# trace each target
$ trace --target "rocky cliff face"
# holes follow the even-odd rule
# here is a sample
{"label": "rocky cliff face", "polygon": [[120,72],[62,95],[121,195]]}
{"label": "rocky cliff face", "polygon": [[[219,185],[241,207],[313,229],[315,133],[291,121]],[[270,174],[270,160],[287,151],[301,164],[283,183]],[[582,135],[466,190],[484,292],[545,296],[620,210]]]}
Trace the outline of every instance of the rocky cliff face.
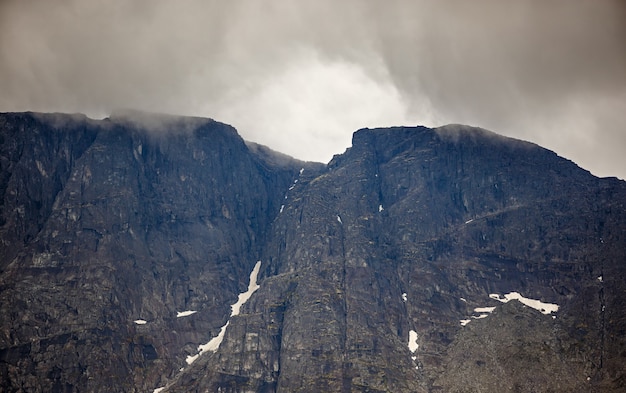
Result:
{"label": "rocky cliff face", "polygon": [[[248,284],[245,279],[256,262],[273,218],[278,212],[285,191],[303,164],[292,160],[282,166],[272,165],[252,153],[231,127],[205,119],[145,118],[137,114],[100,122],[58,115],[9,114],[2,116],[2,227],[3,239],[0,303],[2,318],[0,337],[2,390],[11,391],[145,391],[166,380],[203,339],[217,333],[238,293]],[[192,317],[177,317],[178,312],[197,311]]]}
{"label": "rocky cliff face", "polygon": [[[298,392],[480,392],[583,391],[612,392],[626,390],[626,282],[626,183],[615,179],[599,179],[544,148],[468,127],[365,129],[354,133],[353,146],[326,165],[300,162],[242,140],[231,127],[206,119],[168,117],[130,113],[97,122],[78,116],[21,113],[0,115],[0,232],[2,237],[0,265],[0,390],[13,392],[146,391]],[[252,269],[260,261],[258,276]]]}

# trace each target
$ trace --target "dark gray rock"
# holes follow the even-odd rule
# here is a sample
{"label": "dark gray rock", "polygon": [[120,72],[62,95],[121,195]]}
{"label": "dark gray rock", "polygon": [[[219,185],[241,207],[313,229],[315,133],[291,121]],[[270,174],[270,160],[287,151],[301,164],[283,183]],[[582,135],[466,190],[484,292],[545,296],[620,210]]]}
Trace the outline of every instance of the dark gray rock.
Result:
{"label": "dark gray rock", "polygon": [[[538,146],[469,127],[365,129],[354,133],[353,146],[326,165],[301,162],[241,139],[231,127],[206,119],[173,117],[130,112],[100,122],[68,115],[6,114],[0,116],[1,209],[0,308],[0,391],[147,391],[166,386],[168,392],[218,391],[225,392],[475,392],[573,391],[616,392],[626,389],[626,306],[622,295],[626,292],[626,184],[616,179],[599,179],[566,160]],[[560,306],[558,313],[547,316],[514,300],[503,304],[488,295],[514,292]],[[258,288],[237,316],[228,317],[238,294],[246,291],[250,272],[258,259],[262,262]],[[184,361],[229,323],[218,351],[203,353],[190,366]],[[480,320],[478,307],[497,307]],[[415,333],[417,350],[409,350],[409,336]],[[177,319],[177,311],[198,311]]]}
{"label": "dark gray rock", "polygon": [[442,374],[437,377],[435,386],[445,392],[479,392],[483,391],[522,392],[575,392],[592,391],[593,384],[586,378],[585,361],[578,356],[569,356],[567,346],[571,339],[561,328],[560,322],[522,305],[519,301],[512,301],[502,306],[498,306],[489,317],[472,321],[457,336],[448,349],[448,361]]}
{"label": "dark gray rock", "polygon": [[[219,330],[256,260],[273,217],[278,213],[283,192],[304,164],[296,161],[280,167],[269,166],[250,151],[231,127],[206,119],[158,119],[166,128],[156,130],[144,128],[131,117],[95,122],[57,115],[53,124],[46,115],[10,114],[2,116],[3,126],[3,178],[7,178],[3,202],[3,243],[10,252],[3,253],[0,300],[3,318],[0,335],[3,382],[7,391],[47,391],[49,386],[59,385],[61,390],[146,391],[175,372],[197,345]],[[177,311],[199,311],[190,317],[176,318]],[[146,325],[136,325],[133,320],[148,320]]]}

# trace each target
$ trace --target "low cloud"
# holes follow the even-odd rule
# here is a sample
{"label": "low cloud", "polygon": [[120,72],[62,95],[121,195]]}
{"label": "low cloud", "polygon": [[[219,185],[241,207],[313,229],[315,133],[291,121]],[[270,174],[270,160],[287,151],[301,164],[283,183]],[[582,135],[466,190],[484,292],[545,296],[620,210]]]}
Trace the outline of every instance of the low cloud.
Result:
{"label": "low cloud", "polygon": [[227,95],[211,108],[219,119],[237,127],[245,138],[269,145],[273,148],[305,160],[329,161],[333,154],[340,153],[350,145],[352,132],[360,128],[410,123],[406,105],[399,92],[388,77],[373,78],[356,64],[338,61],[324,61],[311,53],[298,56],[298,61],[289,64],[279,73]]}
{"label": "low cloud", "polygon": [[301,158],[325,161],[348,146],[353,130],[366,126],[465,123],[542,144],[597,174],[626,177],[626,132],[622,126],[626,120],[626,4],[621,1],[602,0],[534,1],[501,2],[496,0],[462,1],[393,0],[385,3],[355,0],[305,2],[236,0],[227,2],[192,0],[173,2],[164,0],[120,1],[89,0],[31,1],[7,0],[0,3],[0,110],[83,112],[94,117],[105,117],[118,107],[208,117],[235,125],[246,138]]}

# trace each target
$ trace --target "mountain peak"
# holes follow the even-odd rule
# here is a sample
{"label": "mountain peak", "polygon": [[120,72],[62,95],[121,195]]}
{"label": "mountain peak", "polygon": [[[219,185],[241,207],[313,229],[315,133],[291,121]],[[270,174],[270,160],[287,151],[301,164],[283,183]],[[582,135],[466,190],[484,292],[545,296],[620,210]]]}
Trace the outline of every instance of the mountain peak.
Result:
{"label": "mountain peak", "polygon": [[548,150],[477,128],[461,126],[362,129],[354,133],[353,146],[328,164],[306,163],[242,140],[233,128],[213,120],[131,112],[113,115],[109,120],[72,122],[62,115],[0,115],[0,361],[0,391],[145,391],[358,392],[409,392],[448,391],[525,392],[546,390],[619,392],[626,389],[623,355],[626,308],[623,301],[626,252],[626,182],[597,178]]}

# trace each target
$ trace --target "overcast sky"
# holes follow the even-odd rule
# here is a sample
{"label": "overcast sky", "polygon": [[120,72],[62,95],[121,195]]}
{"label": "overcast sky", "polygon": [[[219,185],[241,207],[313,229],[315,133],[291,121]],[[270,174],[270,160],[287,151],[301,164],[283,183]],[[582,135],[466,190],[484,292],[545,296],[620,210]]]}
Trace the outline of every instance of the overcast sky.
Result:
{"label": "overcast sky", "polygon": [[81,112],[96,118],[106,117],[118,107],[208,117],[234,125],[243,137],[299,158],[325,162],[349,146],[352,132],[363,127],[460,123],[483,127],[501,134],[534,142],[553,150],[599,176],[626,177],[626,1],[599,0],[462,0],[456,1],[376,0],[227,0],[128,0],[0,0],[0,111],[44,111]]}

